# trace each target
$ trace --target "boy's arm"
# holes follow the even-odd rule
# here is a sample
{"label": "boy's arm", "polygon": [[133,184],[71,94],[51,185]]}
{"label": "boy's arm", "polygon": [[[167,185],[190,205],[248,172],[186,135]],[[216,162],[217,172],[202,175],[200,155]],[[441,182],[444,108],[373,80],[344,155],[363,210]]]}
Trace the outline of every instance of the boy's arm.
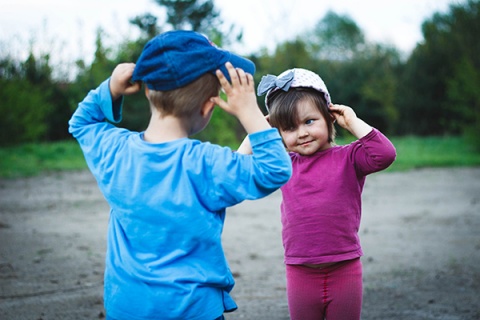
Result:
{"label": "boy's arm", "polygon": [[78,139],[80,135],[84,135],[84,127],[101,122],[103,123],[106,119],[111,122],[116,123],[121,120],[121,109],[122,101],[118,99],[125,94],[130,94],[139,91],[141,86],[140,83],[131,84],[130,80],[135,64],[131,63],[124,63],[117,66],[114,70],[111,77],[103,82],[97,89],[90,91],[86,98],[80,103],[69,122],[69,130],[74,137]]}
{"label": "boy's arm", "polygon": [[[225,190],[216,192],[223,200],[216,203],[231,205],[247,199],[257,199],[267,195],[276,190],[288,181],[292,171],[290,158],[285,150],[278,131],[270,126],[257,104],[252,75],[246,74],[243,70],[234,68],[227,62],[226,66],[231,79],[231,85],[221,72],[217,70],[217,76],[227,96],[228,101],[223,101],[218,97],[212,98],[213,102],[226,111],[237,117],[247,132],[248,136],[241,147],[239,152],[230,154],[235,165],[220,165],[217,173],[212,176],[220,180],[216,185]],[[248,153],[252,156],[239,155],[239,153]]]}
{"label": "boy's arm", "polygon": [[[259,108],[256,101],[253,76],[240,69],[235,69],[230,63],[226,63],[226,67],[232,80],[231,85],[221,71],[217,71],[217,76],[228,98],[227,102],[218,97],[212,98],[216,104],[226,111],[237,117],[248,134],[264,130],[271,128],[268,122]],[[252,154],[252,149],[250,141],[247,135],[236,152],[244,154]]]}
{"label": "boy's arm", "polygon": [[124,94],[132,93],[136,91],[140,88],[140,84],[132,84],[129,82],[134,64],[121,64],[115,69],[110,78],[106,80],[97,88],[89,92],[82,102],[80,103],[69,121],[69,131],[79,143],[84,153],[87,162],[94,175],[98,172],[98,163],[105,163],[100,160],[105,154],[113,153],[114,149],[104,138],[108,137],[110,142],[113,132],[121,133],[109,122],[118,123],[121,119],[122,99],[119,98]]}

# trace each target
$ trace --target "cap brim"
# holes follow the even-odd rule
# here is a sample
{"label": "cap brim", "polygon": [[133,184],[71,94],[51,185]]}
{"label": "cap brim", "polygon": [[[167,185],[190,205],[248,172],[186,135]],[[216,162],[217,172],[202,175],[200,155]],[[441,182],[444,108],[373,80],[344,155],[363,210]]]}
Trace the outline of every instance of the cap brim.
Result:
{"label": "cap brim", "polygon": [[245,58],[234,54],[230,52],[227,58],[219,67],[219,68],[228,80],[229,81],[231,81],[228,71],[225,66],[225,62],[230,62],[233,66],[235,68],[239,68],[253,76],[255,72],[256,68],[254,63],[248,59]]}

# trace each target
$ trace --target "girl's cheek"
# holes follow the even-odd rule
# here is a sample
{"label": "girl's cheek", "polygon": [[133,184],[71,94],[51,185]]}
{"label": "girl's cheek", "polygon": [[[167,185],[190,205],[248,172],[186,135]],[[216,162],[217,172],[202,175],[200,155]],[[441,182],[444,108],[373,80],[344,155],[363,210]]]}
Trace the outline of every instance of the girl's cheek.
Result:
{"label": "girl's cheek", "polygon": [[290,148],[292,144],[292,136],[290,135],[285,135],[287,136],[282,136],[284,143],[287,148]]}

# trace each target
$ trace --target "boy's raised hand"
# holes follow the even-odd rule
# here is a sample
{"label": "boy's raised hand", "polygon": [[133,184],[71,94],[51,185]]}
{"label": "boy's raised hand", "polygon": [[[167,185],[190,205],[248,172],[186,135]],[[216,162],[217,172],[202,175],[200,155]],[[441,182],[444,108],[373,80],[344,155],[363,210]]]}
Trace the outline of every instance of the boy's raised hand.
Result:
{"label": "boy's raised hand", "polygon": [[116,67],[112,73],[109,86],[110,90],[113,102],[121,96],[126,95],[133,94],[137,92],[141,89],[141,83],[132,83],[131,78],[135,67],[135,63],[123,63],[116,66]]}
{"label": "boy's raised hand", "polygon": [[251,133],[270,128],[270,126],[264,117],[257,104],[255,93],[253,75],[246,73],[241,69],[235,69],[231,63],[227,62],[226,67],[229,73],[231,84],[227,79],[223,73],[219,70],[215,72],[223,89],[227,97],[227,101],[222,100],[219,96],[212,98],[212,101],[222,109],[237,117],[244,127],[247,133]]}
{"label": "boy's raised hand", "polygon": [[257,104],[255,95],[254,82],[252,75],[244,72],[244,70],[234,68],[231,64],[227,62],[226,67],[229,73],[231,84],[227,79],[223,73],[219,70],[216,71],[216,74],[224,91],[227,96],[227,102],[219,98],[221,97],[215,97],[214,102],[224,110],[236,116],[238,112],[242,112],[242,109],[257,108]]}

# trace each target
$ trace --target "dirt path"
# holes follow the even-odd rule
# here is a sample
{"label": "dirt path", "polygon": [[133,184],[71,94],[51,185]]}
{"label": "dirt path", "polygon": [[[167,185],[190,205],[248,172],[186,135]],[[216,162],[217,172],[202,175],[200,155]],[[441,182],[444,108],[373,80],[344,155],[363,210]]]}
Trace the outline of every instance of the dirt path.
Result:
{"label": "dirt path", "polygon": [[[462,169],[429,169],[399,173],[379,173],[368,178],[364,194],[363,220],[360,232],[365,255],[362,259],[364,266],[364,298],[363,319],[442,319],[449,320],[480,319],[480,180],[480,168]],[[56,173],[28,179],[0,180],[0,320],[101,319],[105,317],[102,298],[106,224],[108,217],[108,208],[89,171],[69,173]],[[280,193],[276,193],[264,199],[246,202],[228,210],[224,234],[224,247],[237,283],[233,292],[240,309],[227,316],[227,320],[238,319],[288,319],[279,216]]]}

